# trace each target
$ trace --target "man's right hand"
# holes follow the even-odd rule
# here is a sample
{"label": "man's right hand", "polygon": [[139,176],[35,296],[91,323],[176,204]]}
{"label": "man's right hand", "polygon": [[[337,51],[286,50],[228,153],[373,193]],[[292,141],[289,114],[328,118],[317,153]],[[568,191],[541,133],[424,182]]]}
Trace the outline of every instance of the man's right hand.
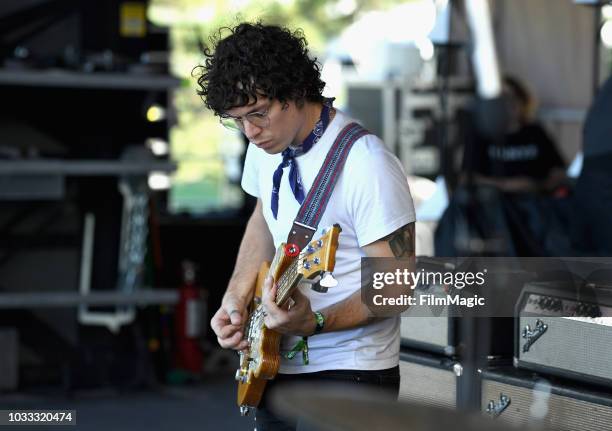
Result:
{"label": "man's right hand", "polygon": [[246,306],[243,301],[231,296],[226,296],[223,300],[221,306],[211,320],[211,326],[217,337],[217,339],[221,347],[230,349],[241,350],[245,349],[248,345],[247,341],[243,339],[243,331],[246,320]]}

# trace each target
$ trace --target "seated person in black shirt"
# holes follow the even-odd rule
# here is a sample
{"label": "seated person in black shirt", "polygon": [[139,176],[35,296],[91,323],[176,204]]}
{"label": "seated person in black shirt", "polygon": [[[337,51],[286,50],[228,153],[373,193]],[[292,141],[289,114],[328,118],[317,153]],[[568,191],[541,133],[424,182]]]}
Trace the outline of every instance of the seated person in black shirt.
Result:
{"label": "seated person in black shirt", "polygon": [[473,174],[473,179],[476,184],[493,185],[505,192],[550,192],[565,181],[565,164],[552,141],[543,128],[532,120],[534,101],[531,95],[521,83],[511,77],[505,77],[503,81],[503,89],[508,105],[508,121],[506,135],[497,140],[491,140],[475,134],[466,148],[463,164],[464,170]]}

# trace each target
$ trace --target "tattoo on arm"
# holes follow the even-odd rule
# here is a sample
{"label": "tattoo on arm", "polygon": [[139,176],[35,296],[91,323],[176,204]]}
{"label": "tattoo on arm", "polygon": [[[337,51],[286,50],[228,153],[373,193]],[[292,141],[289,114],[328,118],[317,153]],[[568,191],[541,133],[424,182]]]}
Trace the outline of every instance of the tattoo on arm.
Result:
{"label": "tattoo on arm", "polygon": [[410,223],[381,239],[383,241],[388,242],[390,249],[396,258],[407,257],[415,257],[415,227],[414,223]]}

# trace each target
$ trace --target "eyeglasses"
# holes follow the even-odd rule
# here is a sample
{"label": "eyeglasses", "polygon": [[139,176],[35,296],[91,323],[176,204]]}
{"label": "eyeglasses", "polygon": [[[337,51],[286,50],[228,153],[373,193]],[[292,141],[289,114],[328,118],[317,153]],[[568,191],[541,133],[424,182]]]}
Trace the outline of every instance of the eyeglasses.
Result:
{"label": "eyeglasses", "polygon": [[245,120],[257,127],[262,128],[268,127],[270,123],[269,113],[271,106],[270,104],[265,110],[257,112],[253,112],[241,117],[234,117],[227,115],[220,116],[220,123],[229,130],[244,132],[244,122]]}

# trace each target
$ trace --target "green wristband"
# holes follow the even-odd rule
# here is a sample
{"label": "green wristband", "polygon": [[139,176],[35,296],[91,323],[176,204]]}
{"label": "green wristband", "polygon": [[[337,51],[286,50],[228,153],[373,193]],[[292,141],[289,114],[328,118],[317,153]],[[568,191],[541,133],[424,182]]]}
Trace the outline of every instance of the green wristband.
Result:
{"label": "green wristband", "polygon": [[315,310],[314,314],[316,325],[315,330],[313,335],[315,335],[321,333],[324,327],[325,323],[325,318],[321,312]]}

